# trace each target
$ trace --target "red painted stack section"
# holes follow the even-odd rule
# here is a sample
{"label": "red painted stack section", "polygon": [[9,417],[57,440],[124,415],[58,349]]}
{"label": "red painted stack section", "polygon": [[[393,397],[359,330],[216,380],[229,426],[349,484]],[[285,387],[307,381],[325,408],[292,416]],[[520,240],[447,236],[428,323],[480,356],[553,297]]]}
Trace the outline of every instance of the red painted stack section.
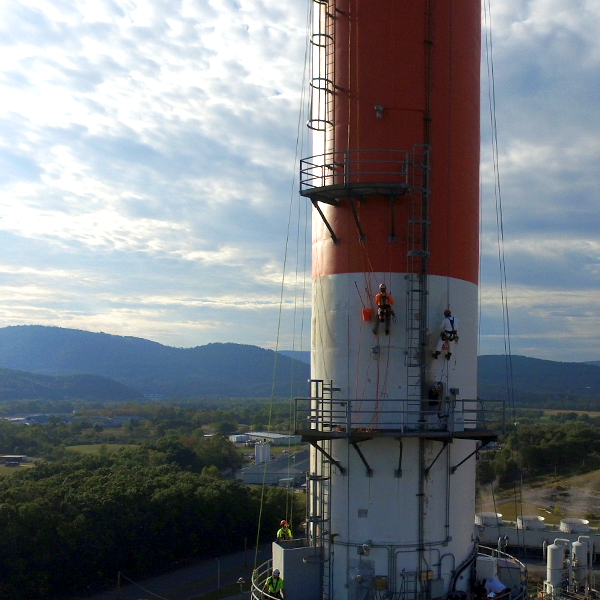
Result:
{"label": "red painted stack section", "polygon": [[[337,88],[335,102],[334,148],[336,152],[387,149],[412,151],[414,144],[430,145],[429,253],[428,273],[477,283],[478,275],[480,32],[480,0],[337,0],[335,30],[335,81]],[[408,196],[398,197],[395,206],[396,242],[389,243],[390,204],[386,196],[369,196],[364,203],[355,205],[366,240],[361,244],[348,200],[342,198],[340,208],[324,207],[327,217],[341,242],[333,245],[328,231],[318,218],[313,238],[313,276],[359,272],[406,272]],[[377,118],[375,105],[383,107],[381,118]]]}

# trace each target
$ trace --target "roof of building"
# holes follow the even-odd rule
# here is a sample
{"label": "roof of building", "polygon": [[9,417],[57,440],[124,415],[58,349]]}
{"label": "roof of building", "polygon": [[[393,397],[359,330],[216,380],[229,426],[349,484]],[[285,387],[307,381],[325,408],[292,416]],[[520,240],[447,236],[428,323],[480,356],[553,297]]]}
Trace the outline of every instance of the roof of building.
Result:
{"label": "roof of building", "polygon": [[309,450],[307,449],[295,453],[278,458],[269,462],[250,466],[243,469],[243,472],[247,472],[258,471],[262,472],[266,469],[267,472],[272,473],[280,472],[287,473],[287,472],[294,473],[303,472],[309,470]]}
{"label": "roof of building", "polygon": [[293,434],[284,434],[269,432],[248,432],[245,434],[253,438],[281,439],[286,439],[292,437],[300,437]]}

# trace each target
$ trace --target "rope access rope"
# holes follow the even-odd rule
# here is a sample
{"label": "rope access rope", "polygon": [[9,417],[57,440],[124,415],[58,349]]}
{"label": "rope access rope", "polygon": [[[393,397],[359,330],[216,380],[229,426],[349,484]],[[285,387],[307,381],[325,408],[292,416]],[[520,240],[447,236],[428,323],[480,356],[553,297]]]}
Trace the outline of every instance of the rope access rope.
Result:
{"label": "rope access rope", "polygon": [[[283,264],[280,288],[280,294],[275,351],[275,357],[272,378],[272,383],[268,415],[267,431],[271,430],[273,403],[275,392],[276,370],[280,336],[284,293],[292,217],[292,211],[295,194],[296,175],[299,153],[301,149],[301,144],[304,140],[302,123],[305,109],[305,94],[309,52],[313,2],[309,2],[307,12],[306,35],[305,50],[300,99],[300,104],[298,115],[293,174],[291,185]],[[268,463],[264,463],[263,474],[256,542],[255,546],[254,567],[256,568],[258,560],[258,555],[266,482],[266,474]],[[288,509],[286,497],[286,513]]]}
{"label": "rope access rope", "polygon": [[[498,260],[500,275],[500,284],[503,320],[506,381],[509,408],[512,412],[514,423],[516,411],[514,401],[513,375],[510,336],[510,327],[508,303],[507,282],[501,188],[500,179],[498,143],[493,52],[492,23],[490,0],[484,0],[483,6],[484,12],[486,59],[488,78],[488,100],[489,104],[492,150],[492,156],[494,175],[494,191],[496,214]],[[517,527],[517,546],[521,547],[521,533]],[[514,487],[515,510],[517,514],[517,491]],[[519,473],[521,470],[518,464]]]}

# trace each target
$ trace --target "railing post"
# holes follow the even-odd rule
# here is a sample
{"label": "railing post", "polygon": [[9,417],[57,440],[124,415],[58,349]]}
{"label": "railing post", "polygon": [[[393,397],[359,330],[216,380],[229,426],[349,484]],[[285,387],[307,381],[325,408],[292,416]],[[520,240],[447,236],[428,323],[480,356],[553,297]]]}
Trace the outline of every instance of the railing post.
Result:
{"label": "railing post", "polygon": [[349,152],[348,150],[344,152],[344,183],[345,187],[348,187],[349,183],[349,171],[350,165],[349,156]]}
{"label": "railing post", "polygon": [[350,401],[346,401],[346,432],[347,436],[351,436],[351,426],[352,422],[351,417],[351,403]]}

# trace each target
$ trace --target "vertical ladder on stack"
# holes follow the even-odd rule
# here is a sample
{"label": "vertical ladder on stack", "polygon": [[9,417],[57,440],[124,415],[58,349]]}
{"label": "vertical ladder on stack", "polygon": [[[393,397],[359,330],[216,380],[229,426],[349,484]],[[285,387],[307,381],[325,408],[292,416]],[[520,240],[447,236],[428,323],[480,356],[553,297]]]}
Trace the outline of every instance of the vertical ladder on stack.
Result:
{"label": "vertical ladder on stack", "polygon": [[322,153],[331,152],[333,139],[335,90],[334,59],[335,0],[313,0],[313,32],[311,37],[312,53],[311,98],[310,117],[308,123],[308,128],[324,133]]}
{"label": "vertical ladder on stack", "polygon": [[427,276],[429,212],[428,208],[429,198],[429,147],[425,145],[415,145],[413,149],[412,166],[412,180],[408,206],[408,236],[406,288],[407,299],[406,322],[406,336],[407,342],[405,362],[407,369],[407,407],[409,423],[414,426],[421,408],[421,400],[424,396],[423,384],[426,365],[427,339]]}
{"label": "vertical ladder on stack", "polygon": [[[316,449],[314,458],[311,462],[311,469],[307,478],[307,499],[309,503],[308,510],[309,542],[311,546],[322,549],[323,571],[323,599],[327,600],[332,596],[330,587],[331,577],[330,569],[331,565],[330,554],[331,550],[330,527],[330,497],[331,463],[325,454],[331,456],[331,439],[322,439],[319,444],[325,453]],[[310,380],[310,396],[317,415],[317,427],[323,431],[331,431],[330,409],[326,406],[331,403],[335,389],[331,383],[325,383],[321,380]]]}

